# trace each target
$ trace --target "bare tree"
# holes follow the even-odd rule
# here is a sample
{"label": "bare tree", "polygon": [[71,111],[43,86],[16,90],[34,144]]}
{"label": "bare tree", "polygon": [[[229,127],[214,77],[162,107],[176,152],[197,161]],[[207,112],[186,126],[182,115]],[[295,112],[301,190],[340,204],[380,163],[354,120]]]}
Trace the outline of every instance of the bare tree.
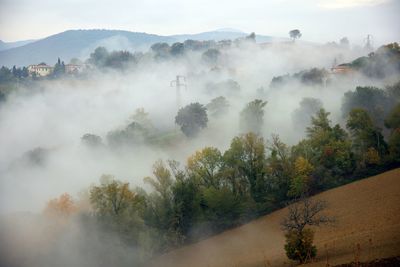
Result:
{"label": "bare tree", "polygon": [[295,231],[299,233],[303,231],[306,226],[319,226],[325,224],[334,223],[335,219],[319,213],[324,210],[327,206],[326,202],[321,200],[314,200],[314,201],[309,198],[302,198],[301,200],[288,206],[289,214],[285,217],[281,223],[283,230],[288,231]]}
{"label": "bare tree", "polygon": [[289,206],[289,214],[284,219],[281,224],[283,229],[285,232],[286,242],[284,247],[288,258],[293,260],[297,260],[301,264],[305,263],[316,256],[317,252],[317,248],[313,244],[314,234],[314,230],[305,227],[308,226],[318,226],[330,223],[335,220],[320,213],[326,208],[326,202],[319,200],[312,201],[310,198],[302,198],[301,200]]}

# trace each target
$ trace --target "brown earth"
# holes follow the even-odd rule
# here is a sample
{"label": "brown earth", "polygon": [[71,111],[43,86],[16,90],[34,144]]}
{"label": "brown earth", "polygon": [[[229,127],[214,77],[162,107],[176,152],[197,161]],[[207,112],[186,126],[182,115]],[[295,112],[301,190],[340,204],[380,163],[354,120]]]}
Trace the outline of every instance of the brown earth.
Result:
{"label": "brown earth", "polygon": [[[318,251],[316,261],[306,266],[331,266],[356,261],[368,262],[374,259],[400,256],[400,168],[318,194],[314,198],[327,201],[328,207],[325,214],[335,217],[336,221],[335,226],[324,226],[316,228],[315,241]],[[281,219],[288,213],[286,208],[272,213],[240,227],[222,233],[206,240],[173,251],[155,259],[152,266],[195,267],[260,266],[295,266],[296,264],[287,259],[283,248],[284,244],[284,236],[280,226]]]}

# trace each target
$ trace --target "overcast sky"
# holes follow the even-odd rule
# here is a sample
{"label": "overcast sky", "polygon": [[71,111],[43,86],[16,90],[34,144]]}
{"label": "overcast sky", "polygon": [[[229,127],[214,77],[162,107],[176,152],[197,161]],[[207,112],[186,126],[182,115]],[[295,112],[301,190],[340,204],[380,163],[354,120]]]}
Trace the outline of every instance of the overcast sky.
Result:
{"label": "overcast sky", "polygon": [[400,0],[220,0],[114,0],[110,1],[100,0],[0,0],[0,40],[7,41],[12,41],[41,38],[70,29],[117,29],[166,35],[184,33],[194,33],[222,28],[233,28],[248,32],[254,31],[258,34],[286,37],[289,30],[297,28],[303,32],[302,40],[321,42],[336,41],[346,35],[352,43],[361,43],[367,34],[373,34],[376,45],[400,40]]}

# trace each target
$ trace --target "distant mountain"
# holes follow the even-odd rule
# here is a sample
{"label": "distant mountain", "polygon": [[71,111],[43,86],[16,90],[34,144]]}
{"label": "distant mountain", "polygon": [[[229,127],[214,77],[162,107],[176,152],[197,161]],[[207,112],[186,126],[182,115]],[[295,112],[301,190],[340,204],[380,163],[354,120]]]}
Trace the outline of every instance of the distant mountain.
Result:
{"label": "distant mountain", "polygon": [[[153,44],[159,42],[168,42],[166,43],[182,42],[188,39],[199,40],[213,40],[234,39],[247,36],[249,34],[233,29],[218,29],[220,30],[206,32],[195,34],[186,34],[166,36],[135,32],[116,30],[70,30],[57,34],[20,46],[1,51],[0,48],[0,66],[4,65],[10,67],[14,65],[19,66],[25,66],[42,62],[52,65],[57,61],[58,57],[67,63],[72,58],[77,58],[86,59],[95,48],[99,46],[103,46],[110,50],[116,50],[141,51],[146,50]],[[267,42],[272,40],[273,38],[269,36],[264,36],[256,35],[257,42]]]}
{"label": "distant mountain", "polygon": [[1,51],[17,47],[23,46],[27,44],[36,41],[34,40],[27,40],[12,42],[5,42],[1,40],[0,41],[0,51]]}
{"label": "distant mountain", "polygon": [[172,42],[173,38],[150,34],[134,32],[114,30],[69,30],[58,34],[52,35],[48,37],[23,46],[3,51],[0,51],[0,65],[10,66],[14,65],[21,66],[25,66],[31,64],[36,64],[40,62],[45,62],[52,65],[56,62],[58,57],[67,63],[72,57],[85,58],[98,46],[104,46],[111,50],[135,50],[143,48],[157,42]]}

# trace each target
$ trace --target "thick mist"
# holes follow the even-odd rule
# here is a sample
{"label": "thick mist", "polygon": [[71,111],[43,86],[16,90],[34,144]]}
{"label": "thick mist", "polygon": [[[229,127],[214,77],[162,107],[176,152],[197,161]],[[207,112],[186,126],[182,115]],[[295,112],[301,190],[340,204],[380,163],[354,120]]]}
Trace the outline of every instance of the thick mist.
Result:
{"label": "thick mist", "polygon": [[[192,52],[179,59],[158,62],[151,59],[143,59],[138,65],[123,72],[111,71],[99,72],[95,71],[86,79],[67,79],[44,81],[34,88],[22,88],[11,95],[6,103],[0,106],[0,140],[3,153],[0,154],[2,212],[19,211],[40,211],[47,200],[64,192],[73,194],[95,182],[104,173],[111,174],[134,185],[142,185],[142,178],[149,174],[153,162],[159,158],[183,161],[197,149],[207,146],[215,146],[223,150],[228,146],[231,138],[240,133],[239,124],[239,114],[247,102],[260,98],[267,102],[262,135],[267,139],[273,134],[279,134],[285,142],[295,143],[302,137],[303,131],[293,131],[292,112],[298,107],[302,97],[312,97],[320,99],[326,109],[332,113],[331,117],[336,123],[340,118],[340,106],[343,93],[363,83],[362,78],[340,79],[333,78],[332,84],[325,86],[307,86],[295,81],[278,88],[268,88],[273,77],[316,67],[329,70],[335,58],[342,58],[343,62],[354,59],[359,52],[303,45],[281,44],[272,44],[264,48],[249,44],[244,47],[223,50],[216,69],[203,61],[200,52]],[[92,150],[81,144],[81,137],[87,133],[98,135],[106,142],[107,132],[127,126],[136,109],[143,108],[148,113],[152,124],[158,131],[181,132],[173,122],[178,109],[175,88],[169,85],[176,75],[186,75],[187,89],[181,88],[181,105],[197,102],[206,105],[212,99],[221,95],[227,98],[230,106],[228,114],[216,119],[209,116],[209,125],[196,139],[188,139],[182,134],[173,145],[166,147],[148,146],[141,143],[116,152],[105,149]],[[229,88],[216,87],[211,90],[206,87],[211,83],[222,83],[231,78],[239,84],[240,90],[231,92]],[[44,149],[40,163],[30,161],[26,154],[38,148]]]}
{"label": "thick mist", "polygon": [[[80,79],[67,78],[41,81],[31,88],[22,87],[12,93],[0,107],[0,214],[4,215],[2,233],[8,241],[14,230],[18,234],[14,244],[5,243],[9,250],[26,243],[26,258],[39,258],[33,253],[58,255],[62,259],[63,265],[54,264],[53,258],[38,257],[43,260],[33,263],[19,262],[20,266],[78,266],[85,247],[95,245],[88,255],[97,255],[113,247],[112,242],[119,243],[116,237],[109,238],[111,243],[106,246],[96,238],[96,229],[83,229],[77,218],[58,233],[59,237],[50,245],[34,234],[46,231],[47,219],[37,218],[49,200],[67,192],[78,199],[81,190],[87,190],[92,184],[97,183],[102,174],[111,174],[120,180],[129,182],[132,187],[138,186],[145,187],[142,178],[150,174],[152,164],[158,159],[174,159],[184,164],[188,156],[204,146],[213,146],[223,150],[227,149],[232,138],[242,132],[239,126],[239,114],[248,102],[257,98],[267,101],[261,135],[267,140],[274,134],[278,134],[284,143],[295,144],[305,135],[304,130],[307,125],[293,125],[293,114],[304,97],[319,99],[325,109],[331,113],[330,119],[335,123],[343,123],[341,104],[343,94],[359,85],[384,85],[385,81],[376,82],[359,75],[340,77],[330,74],[329,81],[321,85],[307,85],[294,79],[278,88],[270,86],[272,78],[314,68],[324,68],[329,72],[335,59],[341,63],[348,62],[364,54],[359,50],[287,43],[283,44],[269,44],[263,47],[250,43],[240,47],[223,49],[216,65],[212,65],[204,61],[200,52],[189,52],[180,58],[158,61],[146,56],[137,64],[123,71],[103,70],[92,70],[87,77]],[[196,101],[206,106],[214,97],[223,96],[229,101],[229,110],[217,119],[209,115],[208,126],[192,139],[185,137],[174,122],[178,109],[176,89],[170,85],[177,75],[185,75],[187,88],[181,88],[181,107]],[[174,135],[168,142],[160,144],[140,142],[114,149],[107,146],[107,136],[110,131],[122,129],[132,122],[132,117],[138,108],[144,108],[156,132],[166,135]],[[104,146],[92,148],[82,143],[81,137],[88,133],[102,137]],[[86,258],[87,266],[108,266],[118,263],[111,259],[107,263],[91,262]],[[233,90],[222,84],[231,79],[240,86],[240,90]],[[128,262],[132,256],[122,248],[115,251]],[[31,251],[39,241],[47,244],[36,252]],[[27,221],[14,218],[15,214],[25,214]],[[25,232],[20,231],[29,220],[33,220]]]}

